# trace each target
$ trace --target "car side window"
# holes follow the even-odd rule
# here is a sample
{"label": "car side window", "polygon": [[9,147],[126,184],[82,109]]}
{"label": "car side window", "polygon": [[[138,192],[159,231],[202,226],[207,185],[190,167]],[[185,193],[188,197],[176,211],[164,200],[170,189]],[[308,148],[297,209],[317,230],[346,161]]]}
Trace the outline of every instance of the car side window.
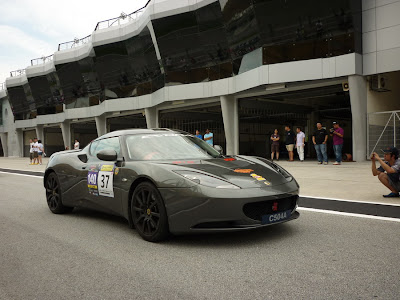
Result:
{"label": "car side window", "polygon": [[109,138],[96,141],[92,142],[91,148],[90,149],[90,153],[91,155],[96,157],[98,152],[102,150],[109,149],[115,150],[118,156],[120,153],[120,146],[119,137],[111,137],[113,138]]}

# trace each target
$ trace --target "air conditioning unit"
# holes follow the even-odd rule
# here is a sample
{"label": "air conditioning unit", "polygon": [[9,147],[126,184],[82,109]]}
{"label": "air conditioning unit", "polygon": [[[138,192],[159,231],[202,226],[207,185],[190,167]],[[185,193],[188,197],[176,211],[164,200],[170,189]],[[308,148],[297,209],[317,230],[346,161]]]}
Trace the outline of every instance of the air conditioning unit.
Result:
{"label": "air conditioning unit", "polygon": [[388,87],[388,82],[387,77],[379,74],[375,75],[372,75],[370,79],[370,88],[372,91],[381,92],[387,92],[391,90]]}

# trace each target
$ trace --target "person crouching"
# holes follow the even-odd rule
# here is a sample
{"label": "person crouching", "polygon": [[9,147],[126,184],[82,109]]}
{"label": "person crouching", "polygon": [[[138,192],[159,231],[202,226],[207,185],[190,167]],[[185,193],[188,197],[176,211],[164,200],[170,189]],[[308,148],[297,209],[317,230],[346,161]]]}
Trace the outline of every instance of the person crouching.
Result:
{"label": "person crouching", "polygon": [[[372,153],[371,157],[372,165],[372,172],[373,176],[378,176],[378,178],[381,182],[384,185],[392,192],[388,194],[382,196],[386,198],[399,197],[400,185],[399,173],[400,169],[400,160],[398,159],[399,153],[398,149],[394,147],[390,147],[384,150],[384,160],[382,160],[376,152]],[[378,169],[375,163],[376,159],[381,165]]]}

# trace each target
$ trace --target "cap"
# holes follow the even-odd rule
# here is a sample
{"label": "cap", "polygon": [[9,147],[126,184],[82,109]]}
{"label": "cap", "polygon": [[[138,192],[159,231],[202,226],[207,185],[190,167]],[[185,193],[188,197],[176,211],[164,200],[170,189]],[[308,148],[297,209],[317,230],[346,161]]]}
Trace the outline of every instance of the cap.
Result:
{"label": "cap", "polygon": [[400,155],[399,154],[399,152],[397,148],[395,147],[389,147],[383,150],[384,153],[390,153],[396,156]]}
{"label": "cap", "polygon": [[339,124],[335,121],[332,122],[333,125],[337,124]]}

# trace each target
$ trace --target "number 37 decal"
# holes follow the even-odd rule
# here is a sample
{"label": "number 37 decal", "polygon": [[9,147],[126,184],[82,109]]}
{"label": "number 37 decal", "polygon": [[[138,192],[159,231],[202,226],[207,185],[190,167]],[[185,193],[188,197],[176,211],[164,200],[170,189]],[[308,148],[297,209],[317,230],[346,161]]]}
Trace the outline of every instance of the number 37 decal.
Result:
{"label": "number 37 decal", "polygon": [[98,187],[99,195],[104,196],[110,197],[114,197],[113,188],[113,171],[100,171],[98,177]]}

